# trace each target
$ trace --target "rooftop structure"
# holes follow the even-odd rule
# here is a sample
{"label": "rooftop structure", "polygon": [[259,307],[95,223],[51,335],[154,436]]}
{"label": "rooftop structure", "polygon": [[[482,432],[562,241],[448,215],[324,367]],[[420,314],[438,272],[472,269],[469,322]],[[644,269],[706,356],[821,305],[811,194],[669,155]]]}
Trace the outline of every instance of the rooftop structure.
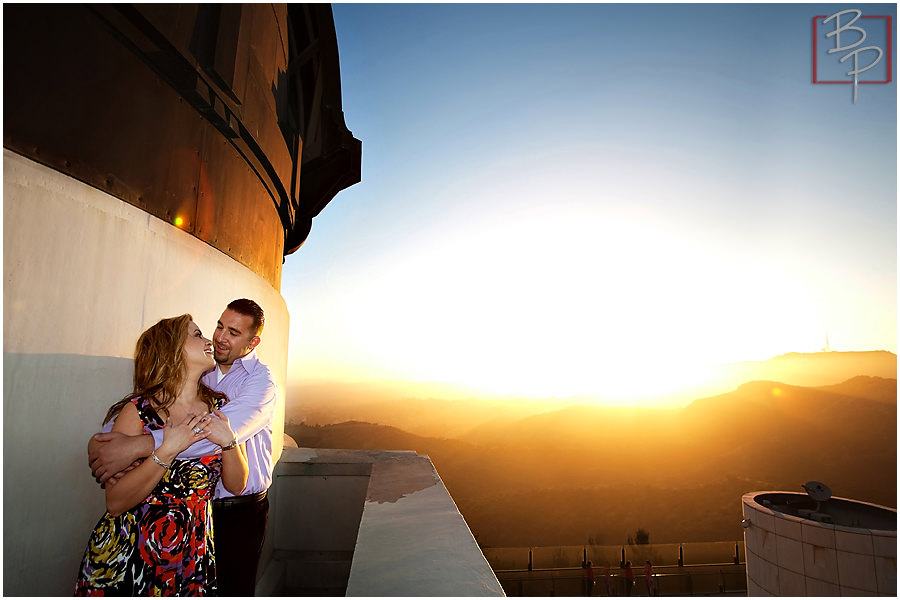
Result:
{"label": "rooftop structure", "polygon": [[832,498],[827,494],[817,499],[813,491],[811,495],[789,492],[755,492],[742,496],[744,521],[748,587],[748,595],[813,596],[828,596],[897,595],[897,514],[895,509],[843,498]]}
{"label": "rooftop structure", "polygon": [[[159,319],[189,312],[208,336],[225,304],[241,296],[255,299],[266,311],[267,325],[258,356],[269,365],[280,391],[275,429],[283,429],[289,316],[280,291],[281,264],[309,235],[312,220],[340,190],[360,180],[361,145],[343,123],[336,39],[330,5],[158,5],[4,4],[4,591],[7,595],[70,595],[88,533],[104,511],[103,495],[88,473],[85,447],[108,407],[131,390],[133,346],[140,332]],[[281,440],[276,438],[274,453],[281,454]]]}

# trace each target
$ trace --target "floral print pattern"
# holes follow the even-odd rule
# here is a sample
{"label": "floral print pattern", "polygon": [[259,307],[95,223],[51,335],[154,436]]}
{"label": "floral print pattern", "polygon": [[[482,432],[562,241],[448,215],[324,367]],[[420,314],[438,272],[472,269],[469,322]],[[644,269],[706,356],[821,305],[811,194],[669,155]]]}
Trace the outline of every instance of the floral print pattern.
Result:
{"label": "floral print pattern", "polygon": [[[211,501],[221,472],[221,456],[217,454],[196,459],[176,460],[147,498],[128,511],[118,516],[104,515],[92,532],[82,562],[75,590],[75,596],[125,595],[136,596],[180,595],[185,596],[216,595],[216,583]],[[132,401],[138,410],[145,432],[164,428],[164,423],[148,401],[138,398]],[[220,408],[224,401],[220,401],[215,408]]]}

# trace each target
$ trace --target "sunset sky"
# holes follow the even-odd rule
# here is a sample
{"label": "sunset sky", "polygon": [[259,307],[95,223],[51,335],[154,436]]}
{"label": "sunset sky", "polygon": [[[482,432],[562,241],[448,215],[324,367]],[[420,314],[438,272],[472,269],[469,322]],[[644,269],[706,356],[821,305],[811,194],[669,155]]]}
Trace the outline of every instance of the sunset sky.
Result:
{"label": "sunset sky", "polygon": [[[812,85],[812,17],[834,14],[843,5],[370,5],[334,4],[346,124],[363,145],[362,182],[340,193],[315,220],[307,244],[286,259],[281,288],[291,314],[290,382],[396,380],[452,383],[488,393],[556,397],[582,393],[611,398],[659,396],[692,384],[712,365],[822,349],[827,334],[833,349],[896,351],[897,197],[896,83],[860,85],[855,105],[850,85]],[[867,44],[885,45],[884,26],[869,18]],[[896,15],[896,5],[852,5],[866,15]],[[820,69],[850,68],[835,55],[822,54]],[[866,74],[884,76],[886,60]]]}

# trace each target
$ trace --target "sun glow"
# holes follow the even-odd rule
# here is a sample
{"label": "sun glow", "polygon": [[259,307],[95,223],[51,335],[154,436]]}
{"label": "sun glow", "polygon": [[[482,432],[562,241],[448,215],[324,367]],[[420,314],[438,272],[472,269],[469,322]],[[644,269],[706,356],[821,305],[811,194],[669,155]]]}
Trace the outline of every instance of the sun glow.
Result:
{"label": "sun glow", "polygon": [[[350,27],[341,44],[348,124],[366,147],[362,182],[341,192],[317,218],[309,241],[285,262],[281,289],[291,315],[290,369],[301,380],[425,382],[454,384],[496,395],[567,398],[611,404],[663,405],[730,390],[744,382],[730,363],[766,360],[782,354],[818,352],[828,336],[835,351],[896,350],[896,97],[872,98],[867,112],[813,102],[788,68],[770,81],[793,101],[773,103],[770,87],[743,85],[727,76],[729,60],[702,61],[705,45],[664,50],[685,36],[664,27],[668,13],[648,29],[612,29],[602,36],[584,20],[568,21],[555,7],[551,12],[565,38],[531,35],[530,17],[434,20],[416,12],[416,28],[396,28],[399,35],[438,23],[435,36],[415,35],[404,43],[418,49],[438,41],[430,53],[407,52],[393,45],[373,70],[372,48],[384,49],[379,29],[371,27],[369,9],[336,9],[342,27]],[[473,22],[509,36],[504,46],[495,35],[475,35],[469,52],[446,52],[446,26],[469,31]],[[601,64],[592,58],[632,40],[635,31],[646,31],[645,47],[628,60]],[[837,164],[826,150],[825,138],[844,148],[862,148]],[[474,56],[487,85],[472,87]],[[608,74],[624,82],[623,93],[610,93]],[[644,23],[647,17],[623,8],[628,23]],[[860,125],[834,131],[830,118]],[[598,26],[609,23],[605,7],[596,16]]]}
{"label": "sun glow", "polygon": [[435,243],[382,266],[373,277],[354,283],[355,296],[336,299],[346,335],[357,341],[359,355],[378,355],[377,372],[401,379],[454,382],[498,394],[520,394],[532,397],[563,397],[586,393],[608,403],[673,402],[673,396],[701,388],[714,364],[772,356],[787,348],[796,348],[795,337],[816,339],[821,330],[813,308],[798,285],[774,263],[717,250],[713,253],[659,225],[621,215],[568,214],[562,216],[544,215],[468,229],[452,243]]}

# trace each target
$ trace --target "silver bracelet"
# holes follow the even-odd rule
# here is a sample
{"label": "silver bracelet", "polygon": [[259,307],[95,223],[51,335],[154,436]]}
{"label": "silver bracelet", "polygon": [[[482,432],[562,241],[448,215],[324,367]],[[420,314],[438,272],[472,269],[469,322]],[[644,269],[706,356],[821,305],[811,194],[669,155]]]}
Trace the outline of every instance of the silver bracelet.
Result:
{"label": "silver bracelet", "polygon": [[166,469],[170,469],[172,465],[171,464],[167,464],[161,461],[156,454],[154,449],[151,453],[150,458],[159,465]]}
{"label": "silver bracelet", "polygon": [[224,452],[225,451],[230,450],[236,447],[237,445],[237,440],[233,439],[230,443],[225,446],[222,446],[221,450]]}

